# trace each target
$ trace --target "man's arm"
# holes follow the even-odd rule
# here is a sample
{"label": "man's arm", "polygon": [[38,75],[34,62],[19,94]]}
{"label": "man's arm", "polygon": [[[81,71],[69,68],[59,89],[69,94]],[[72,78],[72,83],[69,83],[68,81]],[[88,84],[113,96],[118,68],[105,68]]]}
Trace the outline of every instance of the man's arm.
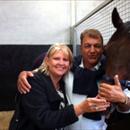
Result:
{"label": "man's arm", "polygon": [[130,91],[127,89],[124,90],[125,95],[125,99],[123,103],[118,103],[117,106],[117,110],[121,112],[130,113]]}
{"label": "man's arm", "polygon": [[33,75],[32,71],[22,71],[19,75],[18,77],[17,84],[18,89],[21,94],[24,93],[25,94],[30,91],[31,87],[32,86],[28,83],[27,78],[28,77],[33,77]]}
{"label": "man's arm", "polygon": [[[28,77],[32,77],[33,76],[33,72],[31,71],[22,71],[19,75],[18,77],[17,84],[18,89],[21,94],[24,93],[25,94],[30,91],[31,87],[32,86],[28,83],[27,79]],[[42,53],[42,54],[38,56],[35,60],[33,64],[32,69],[35,69],[39,67],[43,61],[44,58],[46,53]]]}

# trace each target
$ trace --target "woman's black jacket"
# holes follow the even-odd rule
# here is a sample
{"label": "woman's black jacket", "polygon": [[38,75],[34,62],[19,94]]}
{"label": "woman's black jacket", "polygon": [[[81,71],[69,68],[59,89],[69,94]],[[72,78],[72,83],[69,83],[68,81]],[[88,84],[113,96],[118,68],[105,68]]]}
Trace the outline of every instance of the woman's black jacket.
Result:
{"label": "woman's black jacket", "polygon": [[[59,106],[61,101],[63,100],[57,93],[55,89],[49,76],[47,76],[43,73],[36,73],[34,77],[29,77],[28,80],[30,84],[32,87],[30,92],[24,95],[20,95],[20,117],[18,125],[18,130],[55,130],[55,128],[61,128],[70,124],[78,120],[77,116],[75,114],[74,110],[73,105],[69,105],[64,108],[59,110]],[[62,84],[62,89],[65,95],[64,86]]]}

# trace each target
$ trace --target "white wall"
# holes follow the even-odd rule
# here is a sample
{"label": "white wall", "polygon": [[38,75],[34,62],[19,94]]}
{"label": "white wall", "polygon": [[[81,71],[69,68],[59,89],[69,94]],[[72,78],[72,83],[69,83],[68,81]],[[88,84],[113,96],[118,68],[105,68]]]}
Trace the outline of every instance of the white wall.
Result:
{"label": "white wall", "polygon": [[105,0],[8,0],[2,1],[0,1],[0,44],[30,44],[37,44],[35,45],[42,44],[52,44],[56,42],[61,42],[70,43],[71,38],[70,33],[70,27],[78,22],[91,11],[104,1]]}
{"label": "white wall", "polygon": [[11,0],[9,1],[0,1],[0,44],[52,44],[56,42],[70,42],[70,18],[71,14],[70,9],[70,0],[60,0],[62,1],[56,0],[43,0],[39,1],[33,0],[16,0]]}

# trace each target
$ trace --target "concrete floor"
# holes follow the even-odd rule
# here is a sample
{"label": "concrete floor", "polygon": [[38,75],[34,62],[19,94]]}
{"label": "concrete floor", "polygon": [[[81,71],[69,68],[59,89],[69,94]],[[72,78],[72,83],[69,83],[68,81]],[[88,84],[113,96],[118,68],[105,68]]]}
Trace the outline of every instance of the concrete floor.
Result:
{"label": "concrete floor", "polygon": [[9,124],[10,121],[14,112],[15,111],[4,111],[0,112],[0,130],[8,130]]}

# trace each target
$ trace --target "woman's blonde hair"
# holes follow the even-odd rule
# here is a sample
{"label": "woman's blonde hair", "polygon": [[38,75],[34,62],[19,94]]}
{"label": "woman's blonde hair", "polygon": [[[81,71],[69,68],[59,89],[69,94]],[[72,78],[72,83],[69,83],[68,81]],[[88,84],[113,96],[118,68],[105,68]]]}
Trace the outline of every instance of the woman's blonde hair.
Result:
{"label": "woman's blonde hair", "polygon": [[32,72],[37,72],[38,71],[43,72],[48,75],[49,75],[49,71],[48,66],[46,62],[46,57],[48,57],[48,58],[54,55],[56,52],[61,51],[66,55],[68,56],[70,65],[70,69],[72,66],[73,56],[71,51],[69,47],[63,43],[58,43],[54,44],[51,46],[47,52],[45,57],[42,63],[39,68],[36,69]]}

